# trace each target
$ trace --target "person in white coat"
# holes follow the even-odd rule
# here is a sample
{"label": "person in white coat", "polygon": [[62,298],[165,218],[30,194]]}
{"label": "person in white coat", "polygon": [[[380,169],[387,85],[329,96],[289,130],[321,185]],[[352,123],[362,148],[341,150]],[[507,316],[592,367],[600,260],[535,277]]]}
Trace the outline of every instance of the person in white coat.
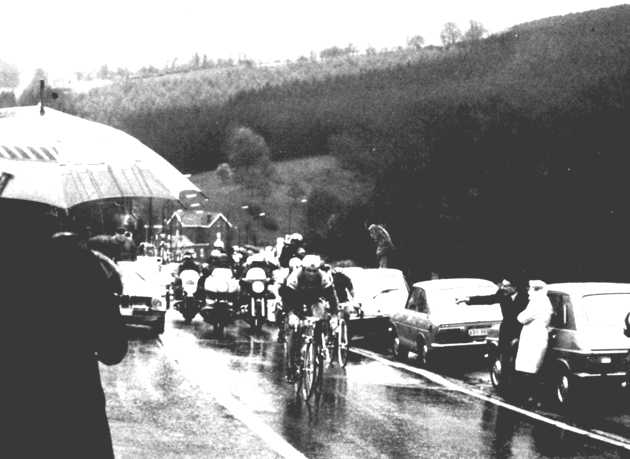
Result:
{"label": "person in white coat", "polygon": [[546,353],[548,342],[548,326],[550,322],[553,309],[547,294],[547,288],[545,283],[541,281],[530,281],[529,300],[528,304],[524,310],[518,314],[517,319],[523,326],[520,335],[518,350],[515,362],[515,370],[524,375],[530,375],[529,377],[525,376],[525,380],[529,379],[529,384],[525,381],[530,398],[538,384],[536,376],[541,368]]}

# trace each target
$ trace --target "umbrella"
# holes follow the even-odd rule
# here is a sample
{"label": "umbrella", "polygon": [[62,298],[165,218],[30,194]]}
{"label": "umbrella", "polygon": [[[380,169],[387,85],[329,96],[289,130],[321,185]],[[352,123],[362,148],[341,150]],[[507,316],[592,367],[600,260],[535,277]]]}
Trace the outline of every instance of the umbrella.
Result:
{"label": "umbrella", "polygon": [[178,201],[186,207],[198,207],[206,198],[194,184],[158,154],[135,138],[115,128],[64,113],[50,108],[41,116],[39,106],[0,108],[0,172],[11,178],[5,184],[2,197],[39,202],[67,210],[80,203],[112,198],[159,198]]}

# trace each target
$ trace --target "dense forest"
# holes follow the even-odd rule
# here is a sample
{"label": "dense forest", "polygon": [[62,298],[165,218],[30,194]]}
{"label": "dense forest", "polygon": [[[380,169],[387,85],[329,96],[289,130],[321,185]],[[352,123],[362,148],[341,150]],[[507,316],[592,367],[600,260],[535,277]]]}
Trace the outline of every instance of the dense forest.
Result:
{"label": "dense forest", "polygon": [[417,279],[435,272],[441,275],[499,276],[504,271],[527,269],[531,276],[550,280],[589,279],[630,280],[630,247],[629,166],[630,114],[627,101],[630,89],[630,5],[534,21],[480,40],[466,40],[448,47],[411,49],[357,56],[349,54],[325,60],[305,60],[278,67],[239,66],[128,80],[81,95],[68,95],[55,102],[70,112],[118,126],[142,140],[184,171],[208,170],[227,160],[225,145],[234,127],[245,126],[263,137],[274,160],[329,154],[337,157],[340,163],[374,185],[370,195],[360,202],[346,202],[332,190],[316,190],[309,209],[310,217],[327,223],[316,235],[318,249],[356,258],[365,248],[365,222],[381,222],[389,228],[398,249],[398,263]]}

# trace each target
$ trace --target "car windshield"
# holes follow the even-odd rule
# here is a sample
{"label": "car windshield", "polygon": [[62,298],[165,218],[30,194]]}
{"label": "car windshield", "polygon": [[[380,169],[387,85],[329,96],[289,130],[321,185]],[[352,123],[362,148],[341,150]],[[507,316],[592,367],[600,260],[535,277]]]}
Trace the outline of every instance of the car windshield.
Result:
{"label": "car windshield", "polygon": [[586,319],[586,323],[593,327],[623,327],[625,317],[630,311],[630,293],[616,293],[614,294],[605,294],[585,295],[581,302]]}
{"label": "car windshield", "polygon": [[366,272],[351,278],[356,295],[365,298],[372,298],[386,292],[397,290],[407,292],[407,285],[404,278],[401,273],[370,272]]}

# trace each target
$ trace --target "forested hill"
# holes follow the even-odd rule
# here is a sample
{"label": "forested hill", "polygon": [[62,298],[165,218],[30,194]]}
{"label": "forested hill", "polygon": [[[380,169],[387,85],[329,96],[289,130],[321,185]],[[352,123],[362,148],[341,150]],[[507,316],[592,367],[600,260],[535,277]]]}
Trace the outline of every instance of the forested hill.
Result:
{"label": "forested hill", "polygon": [[223,145],[231,127],[246,126],[264,137],[274,159],[332,153],[342,165],[369,178],[376,187],[362,210],[335,205],[335,214],[354,218],[332,218],[330,232],[338,248],[349,247],[343,241],[363,231],[360,215],[388,224],[406,266],[418,272],[436,271],[442,274],[498,273],[524,264],[546,280],[583,277],[630,278],[630,271],[617,270],[617,265],[625,265],[630,254],[630,208],[627,203],[630,192],[629,170],[630,6],[626,5],[524,24],[482,40],[462,42],[448,48],[338,58],[322,62],[296,63],[284,68],[234,68],[210,75],[202,73],[131,81],[95,91],[73,100],[70,108],[83,115],[116,125],[135,135],[184,170],[206,170],[225,160]]}
{"label": "forested hill", "polygon": [[370,137],[387,138],[392,130],[422,128],[410,121],[416,118],[440,117],[444,108],[460,102],[473,103],[490,98],[526,113],[544,113],[567,107],[566,102],[577,102],[578,94],[603,80],[619,78],[627,68],[628,57],[630,5],[531,22],[475,43],[461,43],[447,50],[426,49],[353,56],[314,62],[306,60],[274,68],[242,66],[128,81],[95,90],[72,101],[72,110],[90,118],[108,122],[136,135],[182,169],[207,170],[221,162],[223,142],[228,125],[244,124],[263,134],[276,157],[291,157],[323,153],[328,150],[331,136],[352,129]]}

